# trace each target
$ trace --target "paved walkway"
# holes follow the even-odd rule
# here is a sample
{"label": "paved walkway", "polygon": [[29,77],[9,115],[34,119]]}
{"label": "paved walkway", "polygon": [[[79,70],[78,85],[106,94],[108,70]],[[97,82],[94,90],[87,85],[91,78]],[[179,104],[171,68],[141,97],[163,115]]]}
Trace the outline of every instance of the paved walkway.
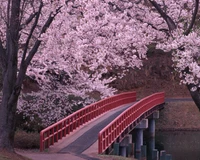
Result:
{"label": "paved walkway", "polygon": [[94,119],[90,122],[82,126],[69,135],[68,135],[53,146],[52,146],[47,150],[49,151],[44,152],[34,151],[36,152],[30,151],[25,151],[17,150],[17,153],[30,158],[33,160],[96,160],[100,159],[97,153],[98,153],[98,141],[97,143],[98,135],[99,131],[105,127],[108,124],[116,117],[126,109],[132,105],[133,104],[128,104],[130,105],[124,105],[110,111]]}

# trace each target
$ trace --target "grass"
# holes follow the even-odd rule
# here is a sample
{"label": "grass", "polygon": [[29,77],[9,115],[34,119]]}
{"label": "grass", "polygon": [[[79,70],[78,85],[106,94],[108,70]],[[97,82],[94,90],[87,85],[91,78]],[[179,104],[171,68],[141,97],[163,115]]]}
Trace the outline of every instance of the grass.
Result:
{"label": "grass", "polygon": [[160,117],[157,121],[156,124],[156,128],[158,129],[171,130],[169,129],[177,130],[175,129],[190,130],[200,130],[200,113],[194,102],[190,101],[186,102],[170,102],[166,104],[164,109],[160,112]]}

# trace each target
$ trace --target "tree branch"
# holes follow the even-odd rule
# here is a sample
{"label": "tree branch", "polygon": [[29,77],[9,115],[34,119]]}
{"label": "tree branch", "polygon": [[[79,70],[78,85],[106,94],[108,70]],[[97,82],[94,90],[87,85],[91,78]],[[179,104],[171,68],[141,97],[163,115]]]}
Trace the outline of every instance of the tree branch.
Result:
{"label": "tree branch", "polygon": [[199,7],[199,0],[196,0],[194,12],[192,16],[192,19],[190,24],[188,28],[185,32],[184,34],[187,35],[190,33],[194,25],[198,11]]}
{"label": "tree branch", "polygon": [[[21,65],[23,63],[26,57],[27,52],[30,41],[31,38],[36,27],[38,23],[38,22],[41,12],[43,6],[43,2],[41,1],[38,11],[35,15],[34,13],[35,17],[34,15],[35,19],[34,24],[33,24],[27,39],[26,41],[24,50],[23,55],[21,62]],[[32,20],[32,17],[31,18]]]}
{"label": "tree branch", "polygon": [[11,2],[12,1],[8,0],[7,11],[7,24],[9,27],[10,23],[9,24],[10,21],[10,10]]}
{"label": "tree branch", "polygon": [[[23,81],[27,68],[31,61],[33,57],[37,51],[41,43],[41,40],[38,39],[35,43],[31,50],[30,51],[27,57],[22,61],[21,62],[20,68],[18,76],[16,83],[15,87],[16,86],[21,86],[23,82]],[[56,13],[51,12],[46,22],[42,28],[41,33],[40,31],[40,35],[46,32],[46,31],[49,27],[53,21],[55,17],[60,11],[61,7],[59,7],[56,11]],[[37,25],[37,21],[36,19],[35,22]],[[41,10],[40,12],[37,13],[40,14]],[[31,28],[34,29],[34,27]],[[32,32],[29,33],[32,34]],[[26,56],[24,55],[23,55],[24,57]],[[37,19],[37,17],[35,18]],[[42,8],[42,5],[41,6]]]}
{"label": "tree branch", "polygon": [[177,28],[177,27],[174,21],[165,13],[163,11],[157,3],[157,2],[153,0],[149,0],[150,2],[156,9],[161,16],[162,18],[163,16],[163,18],[166,22],[168,26],[170,32],[171,31],[172,31]]}
{"label": "tree branch", "polygon": [[24,22],[26,23],[24,23],[20,26],[20,30],[24,28],[23,27],[29,24],[38,14],[38,12],[35,13],[30,15],[29,18]]}
{"label": "tree branch", "polygon": [[6,64],[6,50],[3,46],[1,39],[0,42],[0,62],[2,66],[3,71],[5,69],[7,65]]}
{"label": "tree branch", "polygon": [[[46,32],[46,31],[49,27],[58,13],[59,13],[61,8],[62,8],[62,6],[60,7],[55,11],[57,12],[53,14],[53,12],[51,13],[50,14],[46,22],[42,28],[41,33],[40,31],[40,35]],[[37,51],[41,43],[41,40],[37,40],[35,43],[35,44],[31,50],[30,50],[29,54],[26,59],[25,61],[26,65],[29,65],[30,62]]]}

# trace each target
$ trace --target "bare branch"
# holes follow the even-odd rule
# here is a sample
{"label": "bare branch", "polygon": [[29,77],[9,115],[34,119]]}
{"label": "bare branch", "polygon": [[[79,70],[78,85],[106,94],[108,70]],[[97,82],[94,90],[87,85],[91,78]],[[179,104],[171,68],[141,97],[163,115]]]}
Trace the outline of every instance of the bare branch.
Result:
{"label": "bare branch", "polygon": [[0,40],[0,61],[3,69],[7,68],[6,67],[6,50],[3,46],[1,39]]}
{"label": "bare branch", "polygon": [[[36,16],[38,13],[39,12],[35,12],[31,14],[23,24],[21,24],[20,29],[20,30],[24,28],[24,26],[28,25]],[[25,7],[25,4],[24,5],[22,7],[26,8]],[[26,2],[24,0],[24,3]],[[24,10],[23,8],[21,9]],[[22,14],[22,13],[21,12],[21,14]]]}
{"label": "bare branch", "polygon": [[38,23],[38,22],[41,12],[43,6],[43,2],[41,1],[38,11],[35,18],[34,24],[33,24],[27,39],[25,45],[22,59],[21,64],[23,63],[26,57],[27,52],[30,40],[32,37],[34,31]]}
{"label": "bare branch", "polygon": [[[28,65],[29,65],[33,57],[37,51],[41,43],[41,40],[37,40],[32,48],[29,53],[26,59],[25,60],[26,54],[27,53],[24,53],[21,63],[20,68],[17,79],[15,86],[17,87],[22,85]],[[46,32],[46,31],[53,21],[56,16],[60,11],[61,7],[59,7],[56,11],[56,13],[51,12],[46,22],[42,28],[42,31],[41,29],[40,35]],[[43,5],[44,4],[41,4],[40,7],[41,7],[38,12],[38,16],[37,14],[36,19],[34,25],[37,25],[37,20],[38,22],[40,11],[41,13],[41,9]],[[29,41],[28,43],[29,39],[30,40],[28,36],[27,42],[26,42],[28,46]],[[36,29],[35,28],[33,25],[32,30]],[[31,30],[30,34],[34,33]],[[26,46],[27,48],[29,47],[27,46]],[[40,2],[42,3],[42,1]]]}
{"label": "bare branch", "polygon": [[10,12],[11,2],[12,1],[8,0],[7,11],[7,24],[9,27],[10,23],[9,25],[10,19]]}
{"label": "bare branch", "polygon": [[163,11],[157,3],[157,2],[153,0],[149,0],[150,2],[156,9],[161,16],[162,18],[163,16],[163,18],[166,22],[168,26],[170,32],[171,31],[172,31],[177,28],[177,27],[174,21],[165,13]]}
{"label": "bare branch", "polygon": [[199,0],[196,0],[195,5],[194,13],[193,13],[192,17],[191,22],[188,28],[184,34],[187,35],[190,33],[194,25],[198,11],[199,7]]}
{"label": "bare branch", "polygon": [[[50,14],[46,22],[42,28],[41,33],[40,31],[40,35],[46,32],[46,31],[49,27],[58,13],[59,13],[62,7],[62,6],[58,8],[54,14],[53,12],[51,13]],[[35,43],[35,44],[31,50],[30,50],[29,54],[26,59],[25,62],[27,66],[28,66],[33,57],[37,51],[41,43],[41,40],[38,39]]]}

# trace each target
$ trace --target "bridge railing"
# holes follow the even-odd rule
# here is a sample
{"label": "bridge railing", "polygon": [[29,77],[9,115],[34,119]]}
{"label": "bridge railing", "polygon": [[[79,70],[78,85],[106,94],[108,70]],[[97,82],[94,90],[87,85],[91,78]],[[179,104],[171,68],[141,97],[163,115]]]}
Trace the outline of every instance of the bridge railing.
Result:
{"label": "bridge railing", "polygon": [[104,152],[105,152],[106,149],[111,146],[112,143],[116,141],[116,140],[125,130],[128,127],[139,118],[146,112],[147,112],[156,106],[157,106],[164,103],[164,99],[165,95],[164,92],[159,92],[161,93],[156,93],[143,99],[139,101],[123,112],[117,117],[108,125],[103,129],[99,132],[98,139],[98,153],[100,154]]}
{"label": "bridge railing", "polygon": [[55,142],[58,142],[59,139],[61,139],[72,132],[80,126],[86,123],[100,115],[112,109],[122,105],[136,101],[136,92],[128,92],[120,94],[119,94],[105,99],[87,106],[73,113],[65,118],[50,126],[40,132],[40,151],[42,151],[46,148],[49,148],[50,145],[54,145]]}

